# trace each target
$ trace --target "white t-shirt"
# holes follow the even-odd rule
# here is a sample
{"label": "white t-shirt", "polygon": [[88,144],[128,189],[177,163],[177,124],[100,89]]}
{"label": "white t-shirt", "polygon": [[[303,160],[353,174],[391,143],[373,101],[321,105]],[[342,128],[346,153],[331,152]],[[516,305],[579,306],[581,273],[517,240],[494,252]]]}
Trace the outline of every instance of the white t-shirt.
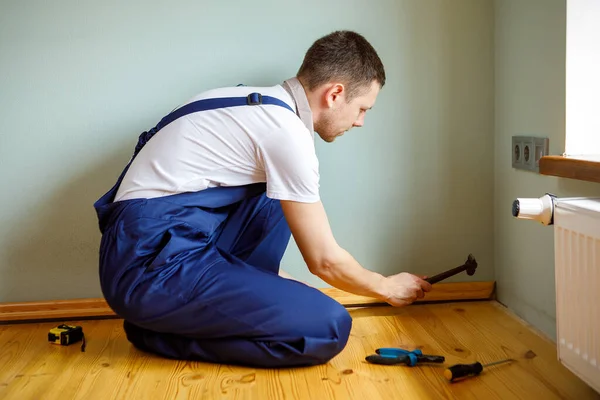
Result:
{"label": "white t-shirt", "polygon": [[[115,201],[137,198],[151,198],[187,192],[193,192],[216,186],[235,186],[266,182],[266,195],[272,199],[314,202],[319,201],[319,165],[315,150],[314,134],[308,127],[312,127],[312,115],[308,122],[304,111],[304,122],[293,112],[280,105],[260,105],[231,107],[192,113],[178,119],[165,126],[148,141],[133,161],[116,194]],[[296,110],[296,104],[308,105],[303,90],[299,99],[297,81],[294,77],[290,85],[296,85],[294,92],[289,92],[281,85],[270,87],[252,87],[242,86],[209,90],[190,99],[187,103],[206,98],[247,96],[252,91],[277,98]]]}

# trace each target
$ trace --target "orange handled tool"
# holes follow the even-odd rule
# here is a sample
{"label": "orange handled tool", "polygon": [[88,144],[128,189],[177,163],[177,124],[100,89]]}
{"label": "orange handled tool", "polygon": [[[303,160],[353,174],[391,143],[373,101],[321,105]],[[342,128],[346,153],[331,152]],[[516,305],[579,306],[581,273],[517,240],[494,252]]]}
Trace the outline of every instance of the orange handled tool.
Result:
{"label": "orange handled tool", "polygon": [[498,361],[490,363],[484,365],[479,362],[476,362],[472,364],[457,364],[452,366],[448,368],[444,371],[444,375],[450,382],[454,382],[468,377],[478,375],[482,372],[484,367],[488,367],[494,365],[511,361],[515,361],[512,359],[506,359],[504,360]]}

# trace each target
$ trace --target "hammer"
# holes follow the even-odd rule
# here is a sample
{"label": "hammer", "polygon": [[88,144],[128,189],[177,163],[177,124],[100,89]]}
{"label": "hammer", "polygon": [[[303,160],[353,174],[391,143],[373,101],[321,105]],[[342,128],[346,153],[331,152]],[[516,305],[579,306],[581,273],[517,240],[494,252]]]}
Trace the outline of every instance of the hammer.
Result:
{"label": "hammer", "polygon": [[470,276],[474,275],[478,264],[472,254],[469,254],[465,264],[441,273],[432,277],[426,278],[428,279],[424,279],[431,284],[433,284],[441,281],[464,271]]}

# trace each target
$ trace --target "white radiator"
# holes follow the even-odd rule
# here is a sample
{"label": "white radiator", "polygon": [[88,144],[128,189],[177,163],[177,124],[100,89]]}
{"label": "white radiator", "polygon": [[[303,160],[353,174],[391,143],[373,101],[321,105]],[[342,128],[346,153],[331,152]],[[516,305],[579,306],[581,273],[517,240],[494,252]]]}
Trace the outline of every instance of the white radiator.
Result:
{"label": "white radiator", "polygon": [[600,199],[583,198],[556,199],[554,207],[554,222],[556,297],[557,337],[558,359],[569,369],[597,391],[600,392]]}

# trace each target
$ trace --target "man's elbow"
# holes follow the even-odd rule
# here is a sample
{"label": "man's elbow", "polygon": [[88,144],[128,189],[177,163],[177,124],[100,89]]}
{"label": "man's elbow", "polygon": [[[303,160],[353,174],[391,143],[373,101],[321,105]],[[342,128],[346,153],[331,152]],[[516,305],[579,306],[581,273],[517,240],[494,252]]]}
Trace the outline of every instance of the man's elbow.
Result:
{"label": "man's elbow", "polygon": [[307,266],[311,274],[312,274],[320,278],[327,275],[326,271],[330,271],[332,268],[332,264],[331,262],[323,261],[319,261],[313,260],[315,261],[307,261]]}
{"label": "man's elbow", "polygon": [[314,275],[320,278],[330,276],[344,263],[344,253],[346,252],[339,248],[334,251],[329,252],[325,256],[307,260],[307,266],[310,272]]}

